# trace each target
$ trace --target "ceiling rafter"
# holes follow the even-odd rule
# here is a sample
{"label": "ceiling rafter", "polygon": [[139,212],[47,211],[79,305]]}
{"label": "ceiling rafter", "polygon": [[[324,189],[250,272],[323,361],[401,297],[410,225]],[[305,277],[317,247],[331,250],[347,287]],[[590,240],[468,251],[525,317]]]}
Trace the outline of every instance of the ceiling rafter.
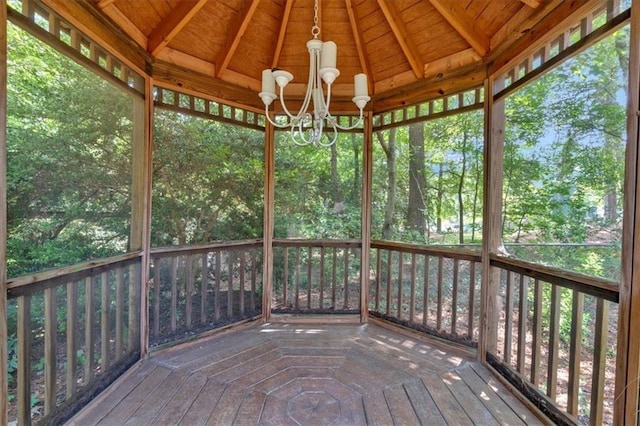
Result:
{"label": "ceiling rafter", "polygon": [[157,56],[160,51],[167,46],[170,42],[184,27],[207,2],[207,0],[198,0],[194,2],[188,2],[184,1],[178,2],[177,6],[152,30],[148,38],[147,50],[153,56]]}
{"label": "ceiling rafter", "polygon": [[103,9],[111,5],[116,1],[114,0],[99,0],[97,4],[97,6],[101,9]]}
{"label": "ceiling rafter", "polygon": [[416,77],[419,79],[423,77],[423,72],[424,64],[420,61],[417,48],[414,46],[404,27],[396,18],[399,14],[396,8],[395,0],[377,0],[378,4],[393,32],[397,41],[401,47]]}
{"label": "ceiling rafter", "polygon": [[279,60],[284,42],[289,19],[293,4],[293,0],[286,0],[285,7],[284,7],[277,41],[271,65],[271,68],[275,68]]}
{"label": "ceiling rafter", "polygon": [[490,39],[483,33],[475,28],[471,19],[459,2],[444,0],[429,0],[434,7],[443,17],[469,44],[479,55],[484,56],[490,51]]}
{"label": "ceiling rafter", "polygon": [[369,93],[373,93],[374,86],[370,70],[371,69],[365,49],[364,41],[358,24],[358,20],[353,5],[352,0],[345,0],[345,3],[357,51],[362,72],[368,76],[367,80]]}
{"label": "ceiling rafter", "polygon": [[103,0],[96,5],[119,26],[123,29],[125,33],[135,41],[139,45],[144,48],[146,48],[148,40],[146,36],[138,27],[133,24],[129,18],[122,13],[120,9],[116,6],[112,0]]}
{"label": "ceiling rafter", "polygon": [[534,9],[538,8],[542,4],[542,0],[520,0],[521,2],[530,7]]}
{"label": "ceiling rafter", "polygon": [[243,35],[247,28],[258,5],[260,0],[252,0],[243,2],[244,7],[239,11],[234,21],[228,31],[229,36],[227,38],[216,61],[216,74],[218,77],[225,71],[239,44]]}

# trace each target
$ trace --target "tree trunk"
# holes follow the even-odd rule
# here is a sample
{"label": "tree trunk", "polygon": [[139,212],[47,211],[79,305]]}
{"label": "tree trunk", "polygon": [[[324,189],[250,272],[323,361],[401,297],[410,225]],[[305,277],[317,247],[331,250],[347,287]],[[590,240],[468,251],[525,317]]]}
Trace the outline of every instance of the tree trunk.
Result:
{"label": "tree trunk", "polygon": [[385,214],[382,232],[383,239],[391,239],[393,227],[393,220],[397,187],[396,166],[396,158],[395,143],[396,129],[394,128],[389,130],[388,137],[388,142],[384,142],[384,136],[382,132],[376,132],[377,138],[386,156],[387,164],[387,197],[385,205]]}
{"label": "tree trunk", "polygon": [[465,128],[463,131],[463,141],[461,149],[462,159],[461,169],[459,177],[458,188],[458,213],[459,227],[458,231],[459,237],[459,243],[462,244],[464,243],[464,208],[463,197],[464,181],[466,173],[467,150],[468,136],[468,132]]}
{"label": "tree trunk", "polygon": [[360,170],[361,165],[360,158],[361,145],[355,134],[351,134],[352,145],[353,151],[353,171],[354,169],[353,177],[352,196],[351,198],[354,205],[356,205],[356,201],[361,199],[360,192],[362,185],[362,181],[361,177]]}
{"label": "tree trunk", "polygon": [[333,209],[335,213],[341,213],[344,209],[344,199],[338,174],[337,159],[338,161],[337,144],[331,144],[331,169],[332,193]]}
{"label": "tree trunk", "polygon": [[443,166],[441,162],[438,166],[438,177],[437,181],[436,202],[436,229],[438,233],[442,233],[442,210],[443,198],[444,196],[442,178],[443,180]]}
{"label": "tree trunk", "polygon": [[426,184],[425,179],[425,169],[424,128],[423,123],[417,123],[409,126],[409,191],[408,208],[406,218],[407,229],[418,232],[423,238],[426,232],[425,225],[425,188]]}

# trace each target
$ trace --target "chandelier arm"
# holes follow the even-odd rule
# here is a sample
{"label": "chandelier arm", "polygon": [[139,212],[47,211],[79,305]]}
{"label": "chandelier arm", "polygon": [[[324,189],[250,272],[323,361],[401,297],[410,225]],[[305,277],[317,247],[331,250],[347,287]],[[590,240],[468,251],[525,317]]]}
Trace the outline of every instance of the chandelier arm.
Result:
{"label": "chandelier arm", "polygon": [[281,128],[285,128],[290,126],[289,122],[284,124],[280,124],[271,119],[270,116],[268,108],[268,104],[266,107],[265,105],[265,115],[267,119],[274,127]]}
{"label": "chandelier arm", "polygon": [[291,125],[290,137],[296,145],[303,146],[308,145],[312,143],[312,139],[305,138],[304,133],[303,126],[304,120],[300,120],[297,125],[299,131],[295,132],[294,130],[296,126],[295,124]]}
{"label": "chandelier arm", "polygon": [[321,146],[325,147],[329,147],[336,143],[338,136],[338,132],[335,126],[335,125],[332,124],[333,132],[333,136],[331,140],[327,143],[323,143],[321,137],[318,141],[318,144]]}
{"label": "chandelier arm", "polygon": [[360,116],[352,126],[342,126],[338,124],[336,119],[336,121],[335,126],[340,129],[343,130],[352,130],[358,127],[363,121],[363,112],[361,109],[360,114]]}

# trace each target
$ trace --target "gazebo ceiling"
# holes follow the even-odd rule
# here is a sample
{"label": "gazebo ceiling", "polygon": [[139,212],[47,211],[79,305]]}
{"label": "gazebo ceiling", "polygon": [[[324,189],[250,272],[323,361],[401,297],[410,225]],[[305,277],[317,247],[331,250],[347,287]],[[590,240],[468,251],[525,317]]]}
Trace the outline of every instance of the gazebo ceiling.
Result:
{"label": "gazebo ceiling", "polygon": [[[435,82],[457,77],[461,85],[481,84],[486,66],[562,3],[558,1],[532,0],[513,1],[463,0],[320,0],[319,14],[320,38],[325,41],[334,40],[338,46],[337,65],[341,73],[334,86],[335,95],[349,100],[353,92],[353,75],[363,72],[369,76],[369,90],[375,102]],[[96,0],[92,7],[104,15],[147,52],[158,79],[177,80],[173,71],[211,78],[212,84],[224,84],[246,94],[255,93],[252,106],[261,107],[259,98],[261,71],[266,68],[280,68],[292,72],[295,78],[286,91],[289,95],[301,95],[308,75],[308,55],[305,42],[310,39],[313,22],[313,0]],[[451,92],[450,85],[441,92]]]}

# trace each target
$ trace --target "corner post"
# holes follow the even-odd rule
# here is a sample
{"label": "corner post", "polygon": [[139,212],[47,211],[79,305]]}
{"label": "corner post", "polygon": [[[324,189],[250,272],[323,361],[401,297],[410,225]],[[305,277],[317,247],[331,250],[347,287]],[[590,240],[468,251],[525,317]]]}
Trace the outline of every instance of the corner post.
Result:
{"label": "corner post", "polygon": [[[482,255],[481,312],[481,324],[478,351],[478,358],[480,362],[486,362],[486,352],[495,352],[497,345],[498,301],[499,272],[493,269],[490,264],[491,256],[497,253],[502,243],[501,238],[502,199],[503,169],[504,125],[505,118],[504,111],[504,100],[494,101],[494,79],[492,75],[485,80],[484,91],[485,102],[484,111],[485,134],[484,155],[483,232]],[[500,79],[498,84],[504,80]]]}
{"label": "corner post", "polygon": [[360,291],[361,295],[360,306],[360,322],[363,324],[368,322],[369,271],[370,267],[371,222],[372,207],[371,202],[372,196],[371,192],[372,184],[372,147],[373,115],[371,111],[367,111],[364,116],[363,137],[362,184],[362,197],[361,238],[361,287]]}
{"label": "corner post", "polygon": [[[6,245],[7,241],[7,228],[6,223],[7,209],[6,146],[7,95],[7,6],[5,0],[0,0],[0,288],[1,292],[0,299],[0,366],[0,391],[4,396],[8,395],[8,388],[7,365],[8,361],[7,344],[8,340],[7,321],[7,291],[6,287],[7,273],[6,269],[7,261]],[[6,397],[1,397],[0,402],[0,424],[8,424],[8,405]]]}
{"label": "corner post", "polygon": [[274,191],[275,147],[274,143],[275,135],[275,127],[266,119],[264,155],[264,214],[263,237],[263,289],[262,318],[264,322],[270,321],[272,299],[273,277],[273,241],[274,219]]}

